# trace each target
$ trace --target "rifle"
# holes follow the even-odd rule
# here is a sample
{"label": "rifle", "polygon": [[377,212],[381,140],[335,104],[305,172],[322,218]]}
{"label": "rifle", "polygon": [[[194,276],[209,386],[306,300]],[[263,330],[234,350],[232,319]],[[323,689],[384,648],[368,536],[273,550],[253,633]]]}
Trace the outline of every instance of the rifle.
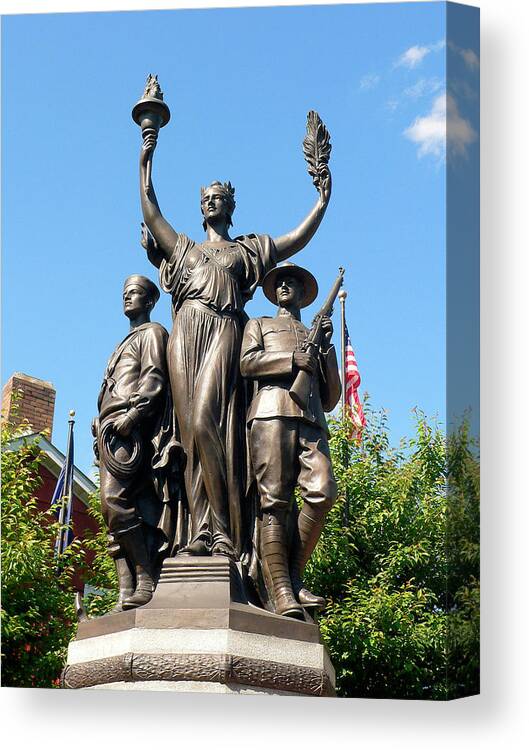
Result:
{"label": "rifle", "polygon": [[[338,275],[324,304],[314,318],[308,335],[302,347],[302,351],[317,356],[321,345],[322,329],[322,317],[331,315],[334,302],[343,283],[344,269],[340,267]],[[297,375],[292,386],[289,391],[290,396],[301,409],[306,410],[310,395],[312,391],[312,380],[313,376],[305,370],[300,370]]]}

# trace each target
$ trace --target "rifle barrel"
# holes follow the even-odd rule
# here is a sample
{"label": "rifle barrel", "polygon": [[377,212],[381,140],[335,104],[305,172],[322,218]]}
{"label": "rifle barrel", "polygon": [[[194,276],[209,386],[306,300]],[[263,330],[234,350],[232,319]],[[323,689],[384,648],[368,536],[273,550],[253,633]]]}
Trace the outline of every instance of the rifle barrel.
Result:
{"label": "rifle barrel", "polygon": [[[323,306],[315,317],[310,331],[307,337],[306,344],[307,349],[312,346],[316,351],[319,349],[322,326],[321,320],[323,316],[329,314],[334,304],[336,297],[343,282],[344,269],[340,268],[338,277],[335,281],[331,290]],[[290,395],[297,405],[306,410],[310,395],[312,376],[302,369],[297,374],[292,386],[289,390]]]}
{"label": "rifle barrel", "polygon": [[343,278],[345,272],[343,268],[339,268],[339,274],[333,285],[325,302],[318,314],[320,316],[325,315],[329,313],[333,306],[338,293],[343,283]]}

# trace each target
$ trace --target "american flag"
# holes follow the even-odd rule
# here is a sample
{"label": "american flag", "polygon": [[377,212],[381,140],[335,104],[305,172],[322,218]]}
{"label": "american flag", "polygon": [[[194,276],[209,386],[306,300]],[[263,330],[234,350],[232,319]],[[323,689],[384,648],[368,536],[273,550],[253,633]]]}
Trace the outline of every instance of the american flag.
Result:
{"label": "american flag", "polygon": [[345,343],[345,404],[350,413],[353,425],[352,432],[352,437],[360,440],[366,421],[358,391],[361,381],[360,375],[346,324],[345,325],[344,337]]}

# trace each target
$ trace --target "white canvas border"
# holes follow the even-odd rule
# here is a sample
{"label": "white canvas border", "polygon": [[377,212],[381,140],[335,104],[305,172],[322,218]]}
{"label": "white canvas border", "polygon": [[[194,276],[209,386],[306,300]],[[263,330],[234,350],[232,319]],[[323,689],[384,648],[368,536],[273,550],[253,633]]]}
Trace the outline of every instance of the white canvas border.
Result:
{"label": "white canvas border", "polygon": [[[525,698],[527,694],[526,592],[528,508],[525,476],[527,445],[527,316],[526,307],[528,271],[526,225],[527,203],[527,53],[528,3],[524,0],[481,0],[482,46],[482,415],[483,538],[483,647],[482,696],[448,704],[387,701],[214,696],[134,694],[83,693],[2,689],[3,738],[16,738],[17,746],[34,745],[42,749],[75,744],[78,749],[118,745],[130,748],[160,745],[183,748],[189,743],[220,748],[232,745],[266,747],[303,743],[398,749],[461,747],[469,748],[523,747],[527,739]],[[1,13],[24,12],[174,8],[179,7],[224,7],[279,4],[268,2],[145,2],[93,1],[89,2],[0,2]]]}

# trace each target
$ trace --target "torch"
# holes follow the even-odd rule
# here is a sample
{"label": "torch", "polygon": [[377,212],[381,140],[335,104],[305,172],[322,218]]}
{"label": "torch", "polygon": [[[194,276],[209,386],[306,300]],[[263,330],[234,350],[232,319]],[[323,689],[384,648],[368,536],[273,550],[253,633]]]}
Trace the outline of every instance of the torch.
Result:
{"label": "torch", "polygon": [[[149,74],[147,80],[143,96],[135,105],[132,110],[132,119],[141,127],[143,142],[149,136],[154,135],[156,141],[158,135],[159,129],[168,123],[170,118],[170,111],[167,105],[163,100],[163,93],[158,82],[157,75]],[[146,175],[146,184],[150,185],[152,164],[152,154],[147,164]]]}

